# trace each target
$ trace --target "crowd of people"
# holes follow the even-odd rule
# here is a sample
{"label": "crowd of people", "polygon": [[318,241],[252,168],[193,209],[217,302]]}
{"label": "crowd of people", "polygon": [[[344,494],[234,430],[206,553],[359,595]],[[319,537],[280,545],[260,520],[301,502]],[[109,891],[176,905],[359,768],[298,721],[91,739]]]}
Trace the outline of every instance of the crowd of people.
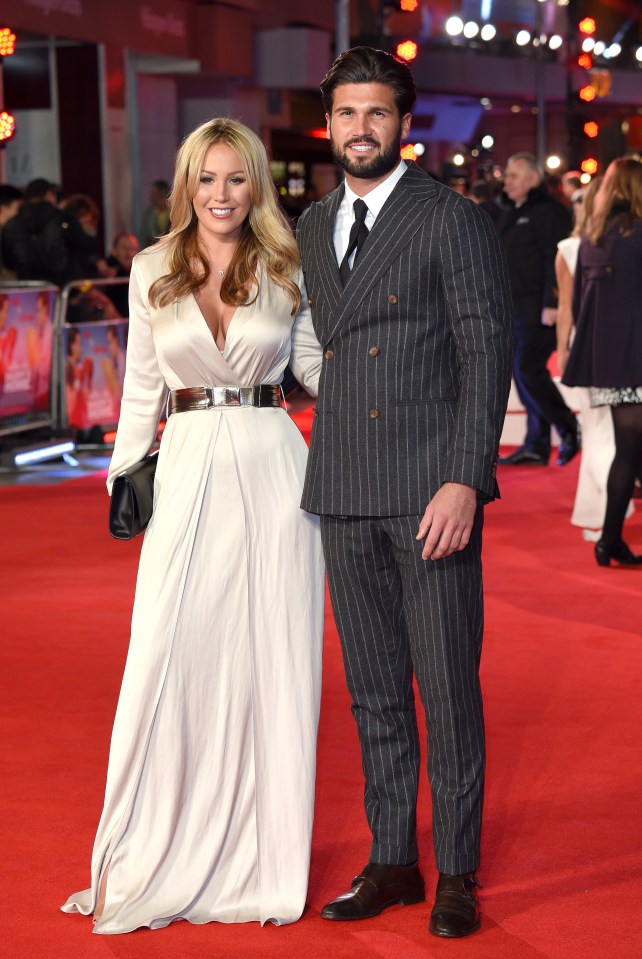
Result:
{"label": "crowd of people", "polygon": [[[133,258],[140,249],[154,242],[169,230],[169,214],[167,208],[168,185],[162,181],[155,182],[150,192],[150,207],[145,213],[139,236],[131,232],[120,231],[114,236],[109,251],[105,254],[100,235],[100,211],[94,199],[84,193],[60,196],[57,186],[40,176],[29,182],[23,191],[12,185],[0,185],[0,282],[42,280],[61,287],[78,280],[87,281],[129,277]],[[72,322],[84,319],[115,319],[128,316],[128,297],[127,284],[105,286],[86,284],[72,292],[68,319]],[[161,215],[164,202],[166,216]]]}

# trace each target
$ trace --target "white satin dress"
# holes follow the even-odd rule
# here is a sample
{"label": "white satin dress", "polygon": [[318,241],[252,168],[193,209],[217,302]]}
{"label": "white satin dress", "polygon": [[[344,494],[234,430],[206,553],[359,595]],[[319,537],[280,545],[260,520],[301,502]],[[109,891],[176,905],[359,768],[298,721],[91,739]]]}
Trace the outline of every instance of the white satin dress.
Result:
{"label": "white satin dress", "polygon": [[[324,600],[324,571],[318,519],[299,508],[308,447],[285,409],[235,407],[171,414],[163,435],[155,482],[155,509],[142,546],[128,655],[112,736],[104,807],[92,853],[91,888],[71,896],[62,911],[89,914],[95,909],[101,879],[108,868],[105,908],[93,931],[122,934],[142,926],[161,928],[174,920],[290,923],[302,915],[307,891],[314,800],[316,739],[319,709]],[[121,417],[108,482],[147,453],[154,439],[165,390],[197,386],[279,384],[287,361],[304,386],[316,394],[322,354],[313,331],[305,292],[297,319],[282,289],[263,278],[256,303],[235,311],[222,355],[192,295],[163,309],[150,309],[145,292],[163,271],[163,251],[155,248],[136,256],[130,282],[130,326]]]}

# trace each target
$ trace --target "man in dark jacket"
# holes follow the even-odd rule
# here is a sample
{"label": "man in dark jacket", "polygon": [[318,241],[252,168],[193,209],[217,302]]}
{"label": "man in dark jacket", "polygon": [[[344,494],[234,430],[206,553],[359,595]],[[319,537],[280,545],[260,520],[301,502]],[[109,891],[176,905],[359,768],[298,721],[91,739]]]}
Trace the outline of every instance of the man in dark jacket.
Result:
{"label": "man in dark jacket", "polygon": [[576,417],[566,405],[547,368],[547,363],[556,346],[555,326],[557,307],[557,292],[554,266],[558,242],[570,234],[572,227],[571,216],[565,207],[549,195],[535,157],[527,153],[517,153],[508,160],[505,177],[505,191],[512,206],[501,216],[498,226],[506,251],[514,305],[513,314],[515,337],[514,377],[521,401],[527,412],[527,431],[523,445],[499,462],[508,465],[547,465],[551,450],[550,430],[553,425],[560,436],[557,464],[566,465],[579,451],[579,435]]}
{"label": "man in dark jacket", "polygon": [[76,217],[57,208],[56,187],[44,178],[37,178],[28,184],[25,191],[25,200],[18,212],[7,224],[2,233],[2,258],[6,267],[15,272],[19,280],[41,280],[61,286],[70,281],[83,275],[78,266],[78,255],[94,248],[95,239],[86,235]]}

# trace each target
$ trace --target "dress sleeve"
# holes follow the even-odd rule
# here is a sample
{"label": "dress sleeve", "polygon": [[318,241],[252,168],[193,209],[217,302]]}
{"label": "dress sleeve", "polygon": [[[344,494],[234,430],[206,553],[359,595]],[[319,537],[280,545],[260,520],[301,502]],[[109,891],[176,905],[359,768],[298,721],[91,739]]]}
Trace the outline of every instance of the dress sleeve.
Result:
{"label": "dress sleeve", "polygon": [[310,307],[304,281],[301,273],[298,281],[301,292],[301,304],[292,329],[291,350],[289,365],[295,377],[311,396],[317,396],[323,353],[313,327]]}
{"label": "dress sleeve", "polygon": [[114,450],[108,473],[107,486],[110,493],[116,476],[143,458],[149,451],[155,439],[165,392],[165,382],[159,368],[150,325],[150,316],[146,293],[141,287],[141,279],[137,263],[134,259],[129,286],[129,326],[123,394]]}

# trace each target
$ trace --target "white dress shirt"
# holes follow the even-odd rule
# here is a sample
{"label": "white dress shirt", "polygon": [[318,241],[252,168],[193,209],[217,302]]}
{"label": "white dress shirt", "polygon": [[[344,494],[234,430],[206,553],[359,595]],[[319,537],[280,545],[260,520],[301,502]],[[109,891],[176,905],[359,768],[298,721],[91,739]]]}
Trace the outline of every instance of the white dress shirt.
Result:
{"label": "white dress shirt", "polygon": [[[363,199],[369,209],[364,222],[370,231],[376,218],[399,180],[407,169],[406,163],[401,159],[399,164],[387,178],[364,197],[359,197],[345,181],[345,191],[343,199],[337,211],[334,230],[334,246],[338,264],[340,265],[348,248],[350,231],[355,219],[353,205],[356,199]],[[350,256],[350,267],[352,268],[355,252]]]}

